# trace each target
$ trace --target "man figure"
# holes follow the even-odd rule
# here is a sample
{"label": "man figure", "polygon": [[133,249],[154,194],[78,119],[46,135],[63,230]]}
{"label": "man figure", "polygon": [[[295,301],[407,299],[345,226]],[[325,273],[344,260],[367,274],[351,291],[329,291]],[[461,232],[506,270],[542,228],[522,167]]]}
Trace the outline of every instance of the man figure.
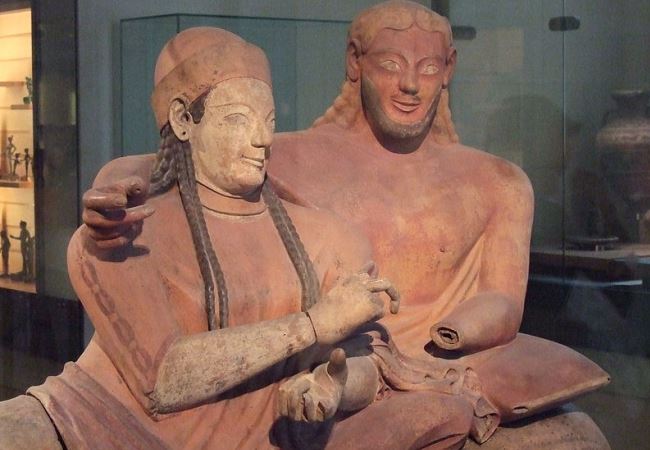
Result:
{"label": "man figure", "polygon": [[[418,4],[397,1],[380,4],[361,13],[351,25],[346,56],[346,77],[341,94],[310,130],[277,135],[268,176],[282,196],[300,204],[328,209],[359,226],[370,239],[380,271],[392,279],[403,294],[401,315],[384,319],[399,349],[409,356],[424,361],[454,350],[461,361],[475,369],[487,394],[500,410],[503,421],[511,421],[550,407],[606,383],[608,376],[588,361],[564,347],[517,333],[521,321],[527,278],[529,246],[533,209],[532,189],[526,176],[519,168],[499,158],[459,144],[449,112],[448,90],[456,60],[448,21]],[[108,185],[107,190],[95,189],[86,194],[85,222],[93,227],[98,244],[111,247],[128,242],[138,233],[140,220],[153,211],[146,206],[126,210],[118,222],[107,222],[98,211],[123,206],[135,186],[118,182],[133,174],[134,159],[113,163],[97,186]],[[609,448],[597,429],[584,415],[573,413],[536,422],[532,426],[496,432],[493,448],[504,448],[504,439],[516,448],[567,448],[562,432],[549,439],[548,428],[570,432],[594,448]],[[149,167],[146,157],[138,164]]]}
{"label": "man figure", "polygon": [[13,239],[19,240],[21,245],[21,253],[23,261],[23,265],[22,270],[19,274],[20,278],[24,281],[31,281],[31,271],[30,248],[31,236],[28,230],[26,221],[21,220],[19,225],[20,227],[20,234],[17,236],[9,235]]}

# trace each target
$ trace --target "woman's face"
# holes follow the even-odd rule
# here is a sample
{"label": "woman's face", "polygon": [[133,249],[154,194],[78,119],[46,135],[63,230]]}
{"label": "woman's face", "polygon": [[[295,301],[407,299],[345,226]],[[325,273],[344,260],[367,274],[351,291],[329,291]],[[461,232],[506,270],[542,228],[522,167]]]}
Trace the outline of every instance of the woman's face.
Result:
{"label": "woman's face", "polygon": [[253,78],[233,78],[220,83],[208,93],[205,102],[205,111],[200,123],[193,125],[190,131],[189,140],[191,145],[196,178],[199,182],[216,191],[227,195],[244,196],[258,189],[264,182],[275,123],[274,104],[271,89],[266,83]]}

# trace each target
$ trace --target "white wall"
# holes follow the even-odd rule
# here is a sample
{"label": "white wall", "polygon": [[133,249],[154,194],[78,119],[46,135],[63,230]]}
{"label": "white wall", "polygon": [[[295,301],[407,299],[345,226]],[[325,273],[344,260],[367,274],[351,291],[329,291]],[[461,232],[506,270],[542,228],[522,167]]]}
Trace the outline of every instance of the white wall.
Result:
{"label": "white wall", "polygon": [[[79,100],[80,178],[81,192],[85,191],[102,165],[120,153],[114,143],[119,142],[118,115],[120,94],[119,87],[119,25],[121,19],[178,13],[331,20],[352,20],[359,11],[380,1],[374,0],[270,0],[196,0],[184,2],[164,0],[78,0]],[[430,1],[418,0],[422,4],[429,5]]]}

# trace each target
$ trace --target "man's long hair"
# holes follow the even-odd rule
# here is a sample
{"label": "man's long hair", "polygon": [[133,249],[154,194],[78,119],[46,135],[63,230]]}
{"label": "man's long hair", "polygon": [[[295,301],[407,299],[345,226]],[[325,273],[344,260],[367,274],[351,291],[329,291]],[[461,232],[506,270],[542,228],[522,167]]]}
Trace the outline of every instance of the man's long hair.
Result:
{"label": "man's long hair", "polygon": [[[209,330],[228,327],[228,291],[224,275],[211,242],[197,190],[191,146],[188,141],[179,141],[168,122],[161,130],[161,141],[150,179],[149,195],[156,195],[166,192],[177,183],[190,230],[196,255],[204,285],[206,310]],[[305,312],[319,299],[319,282],[311,261],[290,218],[281,202],[269,184],[265,182],[262,195],[273,221],[299,277],[302,289],[301,308]],[[193,102],[189,110],[194,122],[199,123],[203,116],[206,93]],[[215,288],[219,311],[215,311]]]}
{"label": "man's long hair", "polygon": [[[423,30],[442,33],[444,39],[445,47],[449,49],[453,47],[451,28],[447,19],[419,4],[407,1],[389,1],[367,9],[354,19],[348,33],[348,46],[354,39],[360,43],[362,53],[365,53],[378,32],[383,29],[405,30],[415,25]],[[360,80],[353,81],[347,75],[342,87],[341,92],[324,114],[315,121],[312,126],[316,127],[329,123],[334,123],[344,128],[351,128],[362,109],[360,89]],[[443,144],[460,142],[452,121],[448,89],[444,87],[440,93],[440,98],[432,126],[431,132],[437,142]]]}

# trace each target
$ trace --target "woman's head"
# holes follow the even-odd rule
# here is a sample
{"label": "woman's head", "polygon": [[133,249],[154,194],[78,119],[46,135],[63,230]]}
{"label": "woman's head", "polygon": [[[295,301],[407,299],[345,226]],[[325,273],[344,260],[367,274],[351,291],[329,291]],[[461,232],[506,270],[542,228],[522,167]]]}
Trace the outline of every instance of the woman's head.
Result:
{"label": "woman's head", "polygon": [[[195,177],[198,182],[211,189],[226,195],[237,196],[245,196],[257,190],[264,182],[274,129],[275,115],[273,99],[270,87],[265,83],[253,78],[231,78],[217,84],[206,95],[201,97],[202,107],[187,108],[178,101],[172,104],[169,119],[171,128],[180,140],[189,142],[192,150]],[[192,110],[201,110],[201,117],[195,118]]]}
{"label": "woman's head", "polygon": [[210,188],[227,195],[241,196],[257,190],[263,184],[274,127],[275,118],[268,61],[260,49],[229,32],[217,28],[198,27],[181,32],[166,44],[158,59],[155,72],[155,86],[152,103],[159,127],[172,135],[181,142],[188,142],[191,148],[195,179]]}

